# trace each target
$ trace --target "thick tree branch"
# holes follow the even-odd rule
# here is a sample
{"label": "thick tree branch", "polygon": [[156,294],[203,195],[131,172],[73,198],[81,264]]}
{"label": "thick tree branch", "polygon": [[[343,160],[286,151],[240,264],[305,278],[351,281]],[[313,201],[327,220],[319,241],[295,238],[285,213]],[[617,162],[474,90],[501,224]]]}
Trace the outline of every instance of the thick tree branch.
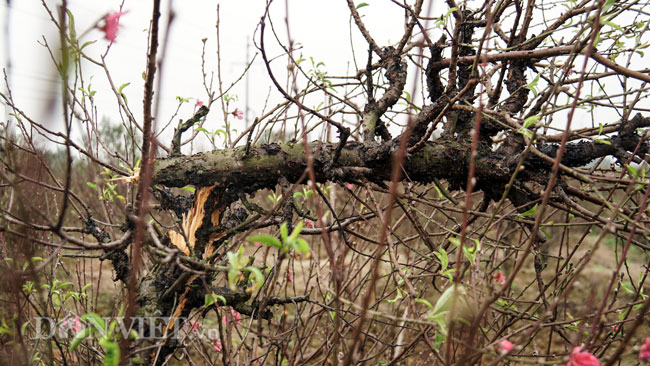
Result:
{"label": "thick tree branch", "polygon": [[[180,157],[174,157],[156,160],[154,167],[154,183],[172,187],[191,185],[199,187],[214,185],[243,192],[253,192],[260,189],[274,188],[282,176],[292,183],[300,179],[307,166],[304,149],[301,144],[288,143],[253,146],[247,155],[244,147]],[[316,142],[309,144],[310,153],[314,161],[315,178],[319,182],[334,180],[346,182],[370,181],[379,182],[390,180],[392,155],[396,153],[395,141],[376,144],[349,143],[341,150],[337,168],[327,170],[338,145]],[[447,179],[454,187],[465,180],[470,152],[469,143],[442,138],[434,142],[428,142],[420,149],[409,155],[403,164],[405,176],[412,181],[425,184],[430,183],[437,179]],[[618,134],[607,139],[605,143],[581,142],[567,144],[561,164],[571,167],[582,166],[597,158],[610,155],[616,155],[618,151],[633,151],[641,138],[634,131],[633,127],[643,123],[646,119],[638,115]],[[494,153],[488,145],[481,145],[476,164],[477,179],[496,183],[509,181],[520,155]],[[522,177],[549,174],[549,162],[531,156],[526,163],[528,170]],[[549,144],[538,147],[540,151],[553,158],[557,149],[557,145]],[[642,156],[649,150],[644,142],[637,154]]]}

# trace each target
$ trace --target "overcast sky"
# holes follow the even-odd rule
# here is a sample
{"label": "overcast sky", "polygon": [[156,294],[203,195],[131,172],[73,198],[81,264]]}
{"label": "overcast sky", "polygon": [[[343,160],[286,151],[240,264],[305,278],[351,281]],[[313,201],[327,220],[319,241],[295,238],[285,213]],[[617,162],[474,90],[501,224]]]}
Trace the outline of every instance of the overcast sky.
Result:
{"label": "overcast sky", "polygon": [[[202,39],[207,37],[206,66],[209,72],[217,72],[216,40],[217,5],[219,5],[222,73],[225,88],[240,76],[247,62],[247,44],[249,61],[257,52],[252,42],[259,21],[264,12],[265,0],[193,0],[189,1],[163,1],[161,24],[164,32],[170,2],[175,14],[170,33],[163,67],[164,71],[158,125],[166,123],[177,107],[176,96],[204,100],[208,99],[202,83],[201,70]],[[9,78],[14,100],[34,118],[58,129],[62,127],[58,101],[52,101],[52,96],[57,94],[57,77],[43,39],[54,48],[58,47],[58,36],[47,12],[39,0],[13,0],[9,9],[4,1],[1,8],[3,27],[8,23],[8,31],[0,41],[4,43],[0,49],[4,66],[9,62]],[[301,47],[296,53],[323,63],[329,75],[346,75],[354,73],[351,36],[360,65],[365,65],[367,45],[353,23],[351,33],[349,11],[345,1],[288,0],[288,8],[291,37]],[[124,90],[135,116],[140,119],[142,112],[143,73],[146,59],[147,31],[151,14],[151,1],[137,0],[125,0],[123,10],[128,12],[122,16],[116,42],[111,47],[106,59],[113,81],[117,86],[130,83]],[[78,35],[91,28],[79,42],[97,41],[84,49],[90,56],[99,60],[109,44],[101,31],[90,27],[108,13],[117,11],[123,1],[111,0],[69,0],[69,7],[74,16]],[[398,41],[403,31],[404,11],[387,0],[366,0],[370,5],[359,9],[378,44],[386,45]],[[99,67],[87,62],[82,66],[86,81],[92,80],[92,88],[97,91],[95,99],[99,115],[117,122],[117,102],[107,83],[105,73]],[[250,120],[263,109],[271,84],[259,55],[251,70],[249,85]],[[287,2],[276,0],[271,7],[272,19],[283,42],[287,39],[285,20]],[[244,109],[246,92],[244,79],[231,92],[240,98],[231,108]],[[271,33],[267,31],[267,45],[271,57],[282,55]],[[287,70],[284,58],[273,62],[274,69],[281,75]],[[178,118],[188,118],[195,104],[189,102],[181,110]],[[282,100],[276,90],[271,88],[269,105]],[[208,121],[217,128],[223,119],[211,113]],[[58,2],[46,1],[54,11]],[[241,130],[242,126],[232,126]]]}
{"label": "overcast sky", "polygon": [[[161,36],[165,34],[170,3],[175,13],[166,49],[160,109],[157,118],[158,127],[167,123],[177,108],[176,96],[195,99],[182,107],[174,123],[180,118],[186,119],[193,113],[195,100],[208,100],[201,78],[201,63],[202,39],[207,38],[206,67],[208,73],[217,72],[216,35],[217,5],[220,10],[221,60],[224,88],[240,77],[247,63],[247,44],[249,61],[257,53],[251,38],[259,39],[259,33],[254,33],[265,9],[265,0],[192,0],[188,1],[163,1]],[[10,9],[4,1],[0,7],[0,20],[4,36],[0,38],[0,60],[7,65],[12,94],[16,103],[32,117],[54,129],[61,129],[60,101],[51,99],[58,94],[57,78],[48,51],[43,45],[45,39],[54,49],[58,48],[58,34],[40,0],[12,0]],[[349,75],[355,72],[352,51],[354,45],[358,64],[363,68],[367,55],[367,45],[353,23],[351,30],[349,12],[345,0],[275,0],[271,7],[271,17],[281,40],[286,44],[287,34],[285,23],[287,3],[291,36],[300,48],[295,55],[323,62],[329,75]],[[115,85],[131,84],[123,89],[134,115],[140,120],[142,115],[143,72],[145,68],[148,26],[151,15],[151,0],[125,0],[118,35],[105,60]],[[84,50],[93,58],[100,59],[109,44],[100,30],[90,28],[108,13],[119,11],[121,0],[68,0],[69,7],[74,16],[78,35],[89,30],[79,42],[96,41]],[[369,5],[359,9],[370,32],[380,45],[388,45],[398,41],[403,32],[404,11],[389,0],[365,0]],[[249,87],[250,120],[260,113],[265,105],[271,106],[283,99],[273,87],[259,56],[251,68]],[[116,97],[109,88],[104,70],[86,61],[83,65],[84,78],[97,93],[95,97],[98,119],[107,118],[114,122],[119,121]],[[243,79],[232,91],[240,99],[229,107],[243,110],[246,104],[246,84]],[[265,38],[270,57],[283,55],[269,29]],[[224,117],[213,109],[205,127],[209,130],[220,128]],[[614,110],[605,108],[598,116],[604,123],[615,122],[617,115]],[[274,70],[281,77],[286,71],[286,59],[281,57],[271,63]],[[592,118],[584,111],[574,123],[575,127],[591,123]],[[441,16],[447,8],[437,1],[430,16]],[[612,94],[621,93],[622,83],[607,80],[607,88],[617,88]],[[235,120],[234,128],[242,131],[245,121]],[[650,62],[650,52],[643,57],[635,55],[635,59]],[[48,5],[54,10],[58,1],[47,0]],[[557,13],[565,8],[557,6],[550,11]],[[534,22],[540,25],[544,17],[535,17]],[[645,98],[638,106],[650,107]],[[617,19],[617,24],[624,24],[626,19]],[[439,35],[429,34],[435,40]],[[562,118],[553,118],[561,124]]]}

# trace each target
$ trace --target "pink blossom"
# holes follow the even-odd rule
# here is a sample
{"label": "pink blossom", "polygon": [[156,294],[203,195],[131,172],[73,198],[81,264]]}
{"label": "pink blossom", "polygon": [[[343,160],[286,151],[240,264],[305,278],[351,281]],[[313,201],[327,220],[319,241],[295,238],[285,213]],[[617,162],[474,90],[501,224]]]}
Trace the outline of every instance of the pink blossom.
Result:
{"label": "pink blossom", "polygon": [[350,190],[352,190],[354,187],[355,186],[351,183],[346,183],[345,187]]}
{"label": "pink blossom", "polygon": [[[233,309],[231,309],[231,314],[234,319],[231,323],[235,326],[238,326],[241,320],[241,314],[236,311]],[[224,325],[227,324],[227,320],[226,315],[223,315],[222,320],[222,321]]]}
{"label": "pink blossom", "polygon": [[309,219],[305,220],[305,226],[309,228],[313,228],[315,225],[314,221]]}
{"label": "pink blossom", "polygon": [[648,338],[645,338],[644,342],[640,349],[639,356],[639,360],[640,362],[644,361],[646,362],[650,362],[650,337],[646,337]]}
{"label": "pink blossom", "polygon": [[239,324],[241,320],[241,314],[233,309],[231,309],[231,314],[235,320],[234,319],[235,326],[239,325]]}
{"label": "pink blossom", "polygon": [[497,272],[495,276],[495,278],[498,283],[502,285],[506,283],[506,279],[502,272]]}
{"label": "pink blossom", "polygon": [[105,38],[111,42],[115,41],[119,26],[119,21],[120,17],[129,11],[119,12],[110,13],[105,16],[105,25],[99,29],[105,32]]}
{"label": "pink blossom", "polygon": [[592,353],[586,352],[582,352],[582,346],[577,346],[573,348],[571,353],[569,363],[568,361],[567,366],[600,366],[601,364],[599,360]]}
{"label": "pink blossom", "polygon": [[502,355],[507,353],[513,349],[514,345],[509,341],[505,339],[504,339],[499,342],[499,343],[495,345],[495,350]]}
{"label": "pink blossom", "polygon": [[244,117],[244,113],[243,111],[236,108],[231,114],[237,118],[237,119],[242,120]]}
{"label": "pink blossom", "polygon": [[201,100],[197,99],[196,102],[196,106],[198,107],[202,107],[204,104]]}
{"label": "pink blossom", "polygon": [[220,352],[222,351],[222,344],[220,340],[221,339],[215,339],[217,340],[212,340],[212,345],[215,350],[215,351]]}
{"label": "pink blossom", "polygon": [[72,317],[73,316],[69,316],[65,318],[64,318],[59,325],[58,329],[59,335],[64,336],[66,332],[71,330],[75,332],[75,333],[78,332],[82,329],[82,325],[78,316]]}
{"label": "pink blossom", "polygon": [[262,244],[261,243],[256,241],[252,243],[257,247],[258,247]]}
{"label": "pink blossom", "polygon": [[78,316],[75,316],[74,321],[74,325],[72,329],[76,332],[78,332],[82,329],[82,325]]}
{"label": "pink blossom", "polygon": [[292,267],[288,267],[287,277],[289,282],[292,283],[294,282],[293,269]]}
{"label": "pink blossom", "polygon": [[192,327],[192,331],[197,331],[198,327],[199,327],[199,323],[198,322],[194,322],[194,323]]}

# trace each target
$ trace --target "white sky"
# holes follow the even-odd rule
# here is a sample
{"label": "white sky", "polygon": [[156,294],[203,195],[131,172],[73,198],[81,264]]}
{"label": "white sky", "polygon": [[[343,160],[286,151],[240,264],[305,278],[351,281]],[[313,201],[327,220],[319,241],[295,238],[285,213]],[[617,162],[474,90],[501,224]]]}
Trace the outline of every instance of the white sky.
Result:
{"label": "white sky", "polygon": [[[209,72],[217,70],[216,35],[217,4],[220,9],[222,75],[225,89],[240,76],[246,64],[246,47],[255,31],[265,9],[265,0],[193,0],[189,1],[171,1],[175,14],[166,52],[158,125],[166,123],[177,107],[176,96],[196,98],[204,101],[208,99],[202,83],[201,70],[202,38],[208,38],[206,67]],[[44,36],[52,47],[58,47],[58,34],[40,0],[13,0],[9,11],[4,1],[0,7],[2,23],[9,19],[9,32],[0,40],[3,65],[10,59],[9,79],[15,102],[33,118],[57,129],[62,128],[59,101],[52,102],[51,96],[58,91],[57,77],[47,50],[40,44]],[[324,62],[329,75],[346,75],[354,73],[354,67],[350,39],[349,11],[345,1],[288,0],[291,38],[303,46],[296,54]],[[123,7],[128,13],[121,18],[116,42],[112,45],[106,60],[112,78],[116,86],[131,82],[124,90],[136,118],[141,119],[143,84],[142,73],[145,69],[147,38],[147,30],[151,14],[151,1],[137,0],[126,0]],[[403,30],[403,10],[386,0],[364,0],[371,5],[359,9],[378,44],[387,45],[399,40]],[[261,111],[271,88],[269,106],[283,100],[271,84],[259,54],[251,69],[249,94],[250,120]],[[117,11],[122,1],[117,0],[69,0],[69,7],[75,18],[77,34],[81,34],[107,13]],[[105,74],[99,67],[87,62],[82,66],[88,82],[91,76],[99,118],[105,116],[117,123],[117,101],[107,84]],[[99,59],[108,45],[101,31],[95,29],[87,33],[79,42],[98,41],[84,49],[90,56]],[[287,36],[285,24],[286,1],[276,0],[271,6],[271,15],[282,41],[286,43]],[[352,34],[359,65],[366,66],[367,45],[352,22]],[[215,129],[223,125],[223,117],[213,104],[206,129]],[[245,108],[245,83],[243,79],[231,93],[238,94],[239,100],[228,109]],[[282,54],[267,25],[266,43],[270,58]],[[193,102],[184,105],[175,121],[190,117],[195,106]],[[272,64],[281,79],[286,71],[285,59],[279,59]],[[164,28],[167,23],[169,1],[164,1],[160,24]],[[242,130],[244,121],[235,120],[233,127]],[[250,59],[257,51],[251,43],[249,53]],[[53,11],[58,1],[47,1]],[[48,110],[48,103],[54,106],[56,110]],[[9,55],[5,44],[9,39]]]}
{"label": "white sky", "polygon": [[[220,8],[221,30],[221,57],[224,88],[238,78],[246,64],[246,44],[253,36],[264,11],[265,0],[209,0],[163,1],[161,26],[165,27],[170,2],[176,15],[172,26],[165,60],[160,110],[157,119],[158,127],[167,123],[177,108],[176,96],[207,100],[201,77],[201,39],[208,38],[206,64],[207,72],[217,72],[216,43],[217,4]],[[52,47],[58,47],[58,34],[40,0],[12,0],[10,11],[4,1],[0,6],[0,19],[3,35],[0,39],[0,59],[5,66],[10,58],[9,80],[15,102],[34,119],[58,130],[62,128],[59,100],[52,101],[52,96],[58,94],[57,78],[48,52],[40,43],[44,37]],[[286,44],[287,35],[285,25],[286,3],[289,8],[290,36],[303,47],[294,54],[324,62],[328,75],[352,75],[354,70],[350,33],[359,65],[363,67],[366,63],[367,44],[353,23],[351,32],[349,12],[345,0],[275,0],[271,8],[271,17],[282,41]],[[131,83],[124,90],[134,115],[141,121],[143,86],[142,73],[145,69],[147,38],[152,3],[147,0],[124,0],[124,10],[129,12],[121,18],[117,38],[105,60],[116,86]],[[371,34],[380,45],[388,45],[398,41],[403,31],[404,18],[403,11],[389,0],[356,0],[357,4],[364,1],[371,5],[359,9]],[[249,85],[250,121],[262,110],[270,93],[269,107],[283,100],[271,83],[259,55],[251,70]],[[86,81],[92,80],[99,122],[105,116],[113,122],[119,121],[116,97],[109,88],[103,70],[87,62],[82,66]],[[107,14],[118,10],[122,0],[69,0],[69,6],[75,18],[78,35]],[[108,45],[101,31],[95,29],[87,33],[80,42],[97,40],[85,49],[90,56],[99,59]],[[214,105],[204,128],[214,130],[223,126],[223,113]],[[240,99],[229,107],[229,111],[245,108],[245,83],[243,79],[232,91]],[[266,45],[270,57],[281,55],[281,51],[267,26]],[[279,58],[271,64],[281,82],[286,72],[285,58]],[[606,108],[598,111],[602,123],[614,122],[618,117],[614,110]],[[183,106],[173,122],[191,117],[194,108],[194,101]],[[616,80],[608,79],[607,88],[613,94],[619,94],[624,86]],[[579,111],[581,116],[573,123],[575,128],[592,122],[588,112]],[[436,2],[431,17],[445,14],[447,7],[442,2]],[[635,55],[633,65],[643,61],[650,62],[650,51],[643,57]],[[242,131],[245,122],[230,118],[233,128]],[[649,108],[650,104],[645,98],[637,106]],[[53,10],[60,1],[46,0]],[[552,11],[556,13],[565,9],[557,5]],[[250,58],[257,52],[251,43]],[[623,25],[626,20],[617,18],[617,23]],[[563,118],[554,118],[561,126]],[[80,125],[72,128],[79,133]],[[8,20],[8,32],[3,31]],[[579,58],[575,65],[583,65]],[[583,95],[596,91],[586,90]],[[434,40],[438,35],[429,34]]]}

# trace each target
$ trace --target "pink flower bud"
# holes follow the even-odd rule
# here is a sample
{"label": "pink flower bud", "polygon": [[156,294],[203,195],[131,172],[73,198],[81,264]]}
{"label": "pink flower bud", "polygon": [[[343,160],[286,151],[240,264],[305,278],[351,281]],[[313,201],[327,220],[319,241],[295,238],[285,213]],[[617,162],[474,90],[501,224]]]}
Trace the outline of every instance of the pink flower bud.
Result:
{"label": "pink flower bud", "polygon": [[500,354],[502,355],[506,354],[513,349],[514,345],[509,341],[506,339],[502,339],[504,340],[499,341],[499,343],[494,346],[496,351]]}
{"label": "pink flower bud", "polygon": [[119,26],[119,21],[120,17],[129,11],[124,12],[118,12],[110,13],[105,16],[105,25],[99,29],[105,33],[105,38],[111,42],[115,41]]}
{"label": "pink flower bud", "polygon": [[502,285],[506,283],[506,279],[502,272],[497,272],[495,276],[495,278],[498,283]]}
{"label": "pink flower bud", "polygon": [[640,349],[639,356],[639,361],[642,362],[650,362],[650,337],[646,337],[648,338],[645,338],[644,342]]}
{"label": "pink flower bud", "polygon": [[212,344],[215,351],[220,352],[222,351],[222,345],[220,339],[215,339],[217,340],[212,340]]}
{"label": "pink flower bud", "polygon": [[242,120],[244,117],[244,113],[243,111],[236,108],[232,113],[237,119]]}
{"label": "pink flower bud", "polygon": [[592,353],[586,352],[582,352],[582,346],[577,346],[573,348],[571,353],[569,363],[568,361],[567,366],[600,366],[601,364],[599,360]]}

